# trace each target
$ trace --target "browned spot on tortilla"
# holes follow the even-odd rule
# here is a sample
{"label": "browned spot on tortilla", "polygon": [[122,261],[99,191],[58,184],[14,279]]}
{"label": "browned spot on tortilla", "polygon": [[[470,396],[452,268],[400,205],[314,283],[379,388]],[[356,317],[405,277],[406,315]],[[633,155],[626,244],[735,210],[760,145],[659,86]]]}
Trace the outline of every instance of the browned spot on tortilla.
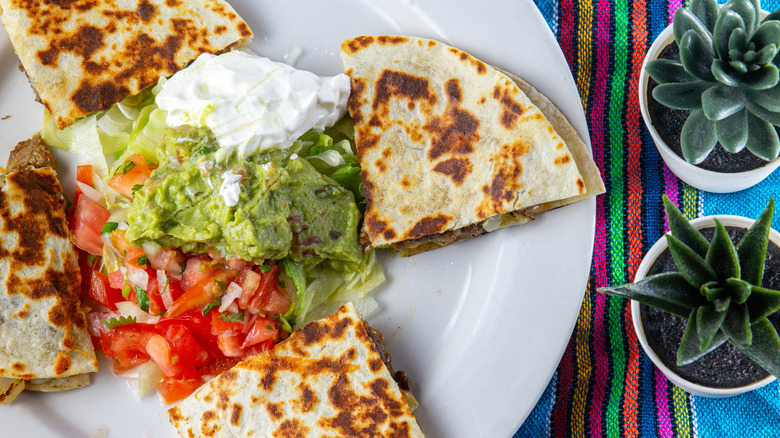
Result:
{"label": "browned spot on tortilla", "polygon": [[452,78],[445,83],[445,89],[447,97],[447,109],[442,116],[433,118],[423,128],[432,135],[431,146],[428,152],[429,159],[434,160],[447,153],[464,155],[473,152],[475,143],[480,139],[477,130],[480,122],[474,115],[460,107],[462,96],[458,79]]}
{"label": "browned spot on tortilla", "polygon": [[477,217],[483,219],[496,214],[505,213],[509,209],[504,205],[516,199],[515,192],[521,189],[522,185],[518,180],[524,169],[520,158],[530,150],[530,146],[524,139],[518,139],[515,143],[502,145],[494,157],[494,166],[495,172],[490,184],[482,187],[482,191],[485,195],[475,211]]}
{"label": "browned spot on tortilla", "polygon": [[376,110],[381,107],[386,107],[391,98],[403,98],[413,100],[422,100],[427,102],[432,105],[436,102],[436,98],[429,86],[428,78],[424,77],[414,76],[403,72],[399,72],[385,69],[381,74],[376,83],[376,90],[372,108]]}
{"label": "browned spot on tortilla", "polygon": [[383,365],[383,363],[380,359],[376,358],[375,358],[369,361],[369,367],[373,372],[377,372],[382,369]]}
{"label": "browned spot on tortilla", "polygon": [[137,14],[143,21],[147,23],[156,15],[157,11],[157,7],[151,4],[146,0],[141,0],[138,5],[136,9]]}
{"label": "browned spot on tortilla", "polygon": [[29,314],[30,306],[26,303],[23,307],[23,308],[18,311],[14,316],[21,319],[25,319]]}
{"label": "browned spot on tortilla", "polygon": [[463,182],[467,175],[471,173],[473,167],[472,164],[468,159],[453,158],[437,163],[433,170],[436,172],[441,173],[450,177],[456,186],[460,186]]}
{"label": "browned spot on tortilla", "polygon": [[415,225],[404,236],[405,239],[410,239],[437,233],[443,230],[452,218],[439,212],[439,215],[433,216],[425,217],[417,221]]}
{"label": "browned spot on tortilla", "polygon": [[22,363],[18,362],[14,362],[12,365],[13,370],[17,372],[23,372],[26,368],[26,366]]}
{"label": "browned spot on tortilla", "polygon": [[[349,41],[344,43],[348,49],[348,53],[355,53],[360,50],[370,45],[375,39],[371,36],[360,36]],[[344,49],[343,45],[341,49]]]}
{"label": "browned spot on tortilla", "polygon": [[342,337],[346,329],[353,321],[349,318],[344,318],[339,320],[336,324],[329,325],[325,324],[309,324],[300,330],[300,338],[305,346],[321,342],[326,339],[338,339]]}
{"label": "browned spot on tortilla", "polygon": [[69,370],[72,364],[71,358],[67,355],[63,353],[60,353],[57,358],[55,363],[54,370],[55,374],[59,375],[64,373]]}
{"label": "browned spot on tortilla", "polygon": [[298,419],[285,419],[273,433],[273,437],[285,438],[290,437],[301,437],[308,436],[310,429],[302,422]]}
{"label": "browned spot on tortilla", "polygon": [[386,240],[390,240],[394,238],[396,235],[395,231],[392,229],[388,229],[384,231],[383,235]]}
{"label": "browned spot on tortilla", "polygon": [[363,117],[360,108],[362,104],[360,98],[366,86],[364,79],[352,77],[351,80],[351,91],[348,100],[348,108],[353,121],[356,125],[360,123]]}
{"label": "browned spot on tortilla", "polygon": [[247,38],[253,35],[252,34],[252,33],[248,26],[245,22],[240,22],[237,26],[237,28],[242,37]]}
{"label": "browned spot on tortilla", "polygon": [[309,412],[313,409],[315,404],[319,401],[317,397],[309,386],[304,383],[300,383],[301,391],[301,408],[303,413]]}
{"label": "browned spot on tortilla", "polygon": [[408,41],[408,38],[401,36],[380,36],[376,39],[380,44],[387,45],[397,45]]}
{"label": "browned spot on tortilla", "polygon": [[498,101],[502,109],[499,119],[500,123],[506,128],[511,130],[519,117],[523,115],[525,109],[521,104],[514,100],[512,92],[517,90],[512,86],[511,88],[501,88],[500,86],[496,85],[493,92],[493,98]]}
{"label": "browned spot on tortilla", "polygon": [[89,60],[93,53],[104,46],[104,30],[90,25],[84,25],[74,32],[53,40],[49,42],[48,48],[37,52],[37,57],[44,66],[57,67],[60,54],[68,52],[81,57],[84,60]]}
{"label": "browned spot on tortilla", "polygon": [[387,168],[382,159],[377,159],[374,164],[375,164],[375,166],[379,172],[380,173],[384,173],[387,169]]}
{"label": "browned spot on tortilla", "polygon": [[231,408],[230,423],[234,426],[239,426],[242,411],[242,407],[240,404],[234,403]]}
{"label": "browned spot on tortilla", "polygon": [[174,424],[182,421],[183,419],[181,412],[178,406],[175,406],[168,411],[169,417]]}
{"label": "browned spot on tortilla", "polygon": [[578,193],[580,194],[584,194],[586,190],[584,181],[580,178],[578,178],[576,182],[578,189]]}
{"label": "browned spot on tortilla", "polygon": [[558,166],[561,166],[566,164],[571,161],[571,156],[567,153],[554,159],[554,164]]}

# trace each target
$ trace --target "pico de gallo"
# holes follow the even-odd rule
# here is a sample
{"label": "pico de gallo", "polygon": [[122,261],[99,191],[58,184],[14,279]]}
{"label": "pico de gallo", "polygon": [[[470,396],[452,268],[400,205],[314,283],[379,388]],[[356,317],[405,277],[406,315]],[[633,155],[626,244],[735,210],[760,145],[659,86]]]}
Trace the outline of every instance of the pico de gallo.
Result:
{"label": "pico de gallo", "polygon": [[[127,241],[117,223],[109,221],[110,212],[89,195],[94,190],[91,166],[78,166],[76,191],[70,223],[76,246],[81,249],[82,291],[93,300],[94,309],[89,314],[90,327],[95,340],[111,361],[115,374],[126,373],[149,361],[157,365],[161,374],[158,390],[167,404],[188,396],[207,379],[227,369],[243,358],[269,349],[290,334],[291,327],[288,321],[294,308],[289,289],[294,283],[279,264],[268,262],[258,265],[235,258],[227,261],[214,251],[203,254],[184,254],[177,250],[153,247],[150,252]],[[108,184],[122,194],[132,195],[129,185],[142,184],[152,169],[134,155],[127,161],[136,163],[132,172],[110,179]],[[96,261],[103,254],[105,241],[121,253],[121,265],[111,272],[101,272]]]}

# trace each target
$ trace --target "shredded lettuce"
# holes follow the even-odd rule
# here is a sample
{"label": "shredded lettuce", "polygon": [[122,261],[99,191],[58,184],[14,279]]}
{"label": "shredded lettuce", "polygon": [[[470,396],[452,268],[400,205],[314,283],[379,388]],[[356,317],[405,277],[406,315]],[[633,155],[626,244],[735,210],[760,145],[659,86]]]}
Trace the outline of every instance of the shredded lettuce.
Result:
{"label": "shredded lettuce", "polygon": [[351,130],[352,120],[345,117],[333,127],[323,132],[311,130],[306,133],[299,139],[301,148],[298,154],[309,161],[317,171],[335,180],[338,184],[352,192],[358,207],[362,213],[365,208],[365,198],[363,194],[363,185],[359,160],[352,146],[353,131]]}
{"label": "shredded lettuce", "polygon": [[[363,268],[351,273],[342,272],[321,264],[306,271],[307,286],[295,320],[295,327],[300,328],[309,322],[323,318],[333,313],[343,304],[351,301],[357,308],[367,312],[375,307],[375,302],[368,294],[385,281],[384,271],[376,256],[375,251],[371,250],[364,255]],[[366,317],[365,312],[361,316]]]}
{"label": "shredded lettuce", "polygon": [[[139,142],[138,149],[148,150],[149,146],[136,138],[141,134],[136,130],[142,117],[149,119],[150,114],[155,107],[154,100],[157,87],[149,88],[114,105],[107,110],[93,113],[78,119],[74,123],[62,130],[58,129],[55,120],[48,113],[44,115],[44,121],[41,135],[46,144],[72,152],[76,155],[77,165],[92,165],[94,173],[101,178],[106,178],[111,161],[125,152],[129,145]],[[142,125],[149,125],[146,120]],[[162,131],[155,131],[155,135]],[[144,152],[144,157],[149,159]]]}

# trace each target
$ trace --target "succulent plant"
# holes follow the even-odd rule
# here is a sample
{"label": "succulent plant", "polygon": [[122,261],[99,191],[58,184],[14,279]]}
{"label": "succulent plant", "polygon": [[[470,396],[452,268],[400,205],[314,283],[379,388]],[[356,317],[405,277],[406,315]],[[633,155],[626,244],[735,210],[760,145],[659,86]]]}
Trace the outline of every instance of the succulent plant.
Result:
{"label": "succulent plant", "polygon": [[632,299],[688,319],[687,325],[677,352],[677,365],[685,365],[693,362],[728,341],[768,372],[780,377],[780,336],[766,317],[780,309],[780,292],[762,287],[764,267],[775,200],[770,200],[762,214],[735,245],[723,225],[717,219],[714,235],[710,242],[688,222],[679,210],[664,196],[663,200],[671,233],[666,235],[669,250],[679,271],[662,273],[646,277],[636,283],[600,288],[598,292]]}
{"label": "succulent plant", "polygon": [[680,139],[683,156],[689,163],[698,164],[708,156],[718,142],[729,152],[736,153],[746,148],[753,154],[768,162],[777,158],[780,151],[780,140],[774,126],[780,126],[780,85],[778,72],[780,39],[780,11],[774,12],[761,21],[760,0],[730,0],[720,7],[715,0],[691,0],[689,9],[681,8],[675,12],[672,25],[676,42],[679,48],[680,60],[657,59],[647,63],[647,72],[659,84],[652,92],[654,100],[670,108],[691,111],[681,130]]}

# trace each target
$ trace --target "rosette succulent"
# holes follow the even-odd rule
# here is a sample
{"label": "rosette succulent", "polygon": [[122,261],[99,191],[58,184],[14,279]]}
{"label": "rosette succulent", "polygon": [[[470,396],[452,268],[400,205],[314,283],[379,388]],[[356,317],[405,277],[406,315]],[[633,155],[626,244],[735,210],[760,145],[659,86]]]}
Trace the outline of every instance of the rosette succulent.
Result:
{"label": "rosette succulent", "polygon": [[771,161],[778,157],[780,142],[774,126],[780,126],[780,87],[778,70],[780,41],[780,11],[771,14],[761,21],[760,0],[730,0],[721,6],[714,0],[691,0],[689,9],[681,8],[675,12],[672,28],[679,50],[680,60],[657,59],[647,63],[647,72],[659,84],[652,92],[654,100],[670,108],[691,111],[682,128],[680,139],[683,156],[689,163],[698,164],[708,156],[718,142],[729,152],[736,153],[745,148],[763,160]]}
{"label": "rosette succulent", "polygon": [[686,365],[698,359],[728,341],[769,373],[780,377],[780,338],[775,328],[767,317],[780,309],[780,292],[762,287],[764,267],[775,200],[770,200],[762,214],[735,245],[723,225],[717,219],[714,237],[709,241],[687,221],[680,211],[664,195],[664,204],[671,233],[666,235],[669,250],[679,271],[662,273],[646,277],[639,282],[597,289],[602,293],[632,299],[688,319],[677,355],[677,365]]}

